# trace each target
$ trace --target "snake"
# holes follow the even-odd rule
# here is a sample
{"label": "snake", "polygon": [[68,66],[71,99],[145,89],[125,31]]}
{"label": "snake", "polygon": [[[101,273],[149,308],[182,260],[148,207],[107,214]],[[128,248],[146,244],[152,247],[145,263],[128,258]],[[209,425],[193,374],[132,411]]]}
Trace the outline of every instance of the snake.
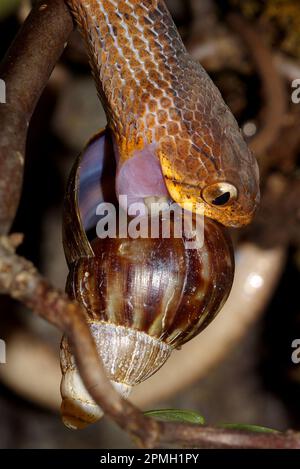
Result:
{"label": "snake", "polygon": [[258,166],[255,157],[249,149],[235,118],[223,99],[220,92],[201,64],[194,60],[186,49],[164,0],[66,0],[85,42],[95,83],[107,117],[107,130],[111,133],[117,166],[115,186],[117,196],[126,195],[131,202],[136,202],[152,196],[159,197],[169,196],[175,203],[182,207],[188,206],[191,211],[205,215],[228,227],[240,227],[251,222],[260,199]]}

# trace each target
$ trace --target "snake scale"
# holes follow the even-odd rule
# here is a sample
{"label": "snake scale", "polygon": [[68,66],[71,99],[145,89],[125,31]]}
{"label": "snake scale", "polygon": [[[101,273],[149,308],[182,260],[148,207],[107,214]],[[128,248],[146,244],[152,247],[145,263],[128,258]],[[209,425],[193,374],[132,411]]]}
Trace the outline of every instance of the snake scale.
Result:
{"label": "snake scale", "polygon": [[239,227],[251,221],[259,200],[259,180],[257,163],[245,142],[235,119],[218,90],[202,66],[189,55],[183,43],[172,18],[163,0],[67,0],[86,43],[97,89],[107,115],[108,127],[112,133],[118,168],[116,180],[117,195],[124,194],[134,200],[149,195],[170,195],[175,202],[182,206],[188,205],[193,211],[203,213],[227,226]]}

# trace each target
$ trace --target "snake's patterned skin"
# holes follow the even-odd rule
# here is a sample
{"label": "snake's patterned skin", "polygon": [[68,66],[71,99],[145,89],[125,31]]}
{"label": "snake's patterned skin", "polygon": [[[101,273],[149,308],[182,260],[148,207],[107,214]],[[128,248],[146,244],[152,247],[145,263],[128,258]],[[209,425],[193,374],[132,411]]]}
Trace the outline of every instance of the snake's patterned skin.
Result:
{"label": "snake's patterned skin", "polygon": [[[146,148],[150,148],[160,160],[162,170],[168,190],[172,198],[181,205],[192,202],[194,211],[200,210],[196,204],[201,203],[206,215],[228,226],[241,226],[251,221],[259,199],[259,189],[257,164],[244,141],[235,119],[223,100],[219,92],[201,65],[195,62],[187,52],[163,0],[67,0],[87,43],[91,63],[99,94],[108,116],[108,124],[115,136],[121,164]],[[237,188],[237,198],[230,204],[223,207],[213,206],[203,200],[203,188],[219,182],[228,182]]]}

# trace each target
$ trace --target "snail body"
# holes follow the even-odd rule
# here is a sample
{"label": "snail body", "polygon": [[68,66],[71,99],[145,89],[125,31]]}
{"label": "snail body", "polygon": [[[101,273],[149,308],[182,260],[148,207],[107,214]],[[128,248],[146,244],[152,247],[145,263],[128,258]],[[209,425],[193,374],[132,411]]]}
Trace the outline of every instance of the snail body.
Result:
{"label": "snail body", "polygon": [[[231,243],[223,227],[212,220],[205,218],[189,233],[183,232],[180,237],[176,236],[176,216],[170,215],[170,235],[167,239],[160,231],[157,238],[109,237],[103,239],[97,238],[96,228],[97,224],[96,207],[101,201],[114,203],[117,208],[113,184],[115,173],[112,143],[108,132],[104,132],[91,142],[76,162],[71,173],[65,200],[64,215],[64,247],[70,271],[67,282],[67,292],[83,306],[90,329],[110,380],[124,397],[128,396],[132,387],[147,379],[165,363],[172,351],[194,337],[210,323],[227,299],[233,280],[234,263]],[[67,339],[63,338],[61,350],[61,361],[63,376],[61,388],[62,396],[62,412],[64,423],[71,428],[81,428],[99,419],[103,413],[86,391],[79,376]],[[190,248],[191,237],[198,242],[199,247]],[[165,218],[167,212],[162,212],[158,217]]]}

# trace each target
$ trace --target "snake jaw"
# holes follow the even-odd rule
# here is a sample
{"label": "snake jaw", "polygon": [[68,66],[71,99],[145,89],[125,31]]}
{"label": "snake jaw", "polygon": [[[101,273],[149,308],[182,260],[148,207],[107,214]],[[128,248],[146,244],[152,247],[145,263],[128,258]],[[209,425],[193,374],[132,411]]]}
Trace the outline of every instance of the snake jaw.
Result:
{"label": "snake jaw", "polygon": [[257,197],[251,207],[247,210],[242,210],[239,201],[234,201],[230,206],[219,207],[211,206],[202,199],[201,194],[201,189],[200,187],[184,183],[165,177],[167,187],[171,197],[176,203],[184,209],[211,218],[225,226],[234,228],[238,228],[249,224],[253,218],[259,201],[259,197]]}

